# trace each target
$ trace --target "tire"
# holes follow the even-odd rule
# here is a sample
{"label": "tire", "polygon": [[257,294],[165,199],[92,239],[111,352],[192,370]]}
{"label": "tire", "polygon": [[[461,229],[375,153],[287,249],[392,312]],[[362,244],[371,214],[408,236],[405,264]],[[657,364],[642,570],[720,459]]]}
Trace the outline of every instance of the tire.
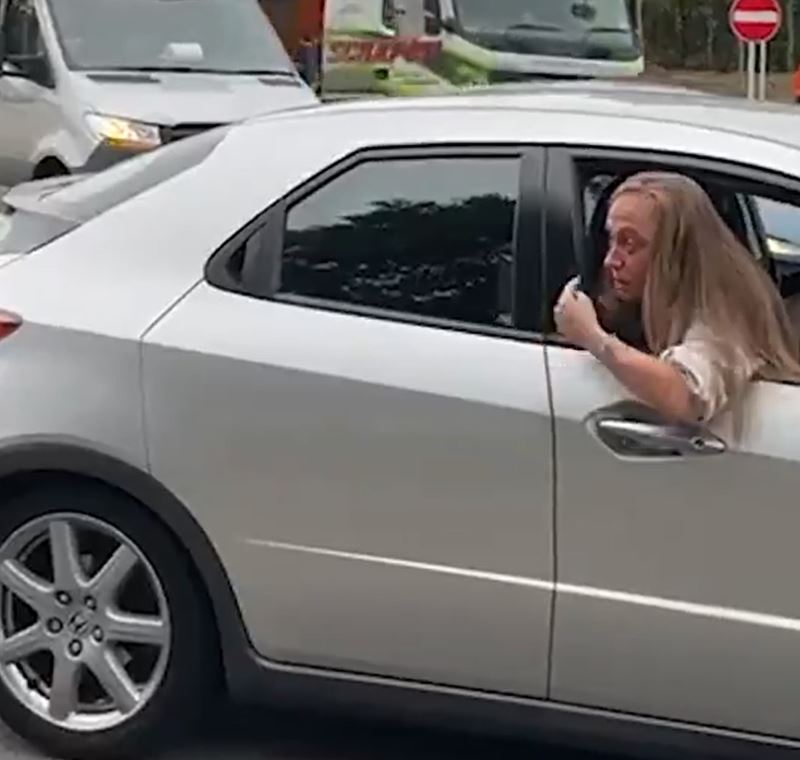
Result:
{"label": "tire", "polygon": [[[89,760],[150,757],[150,752],[171,746],[198,718],[221,682],[220,649],[210,605],[187,555],[171,533],[141,504],[119,491],[87,481],[36,484],[0,505],[0,581],[3,598],[0,603],[0,717],[9,727],[40,750],[60,758]],[[9,562],[44,566],[56,543],[52,536],[70,533],[80,545],[79,560],[85,567],[84,577],[96,579],[95,600],[78,586],[70,587],[71,606],[56,605],[56,623],[51,616],[45,624],[63,628],[56,636],[50,628],[35,635],[49,637],[53,654],[33,654],[26,660],[8,663],[6,655],[7,637],[28,612],[9,592]],[[120,599],[134,599],[137,611],[143,609],[151,586],[154,600],[146,613],[167,626],[155,632],[160,643],[139,645],[114,644],[121,635],[104,617],[113,607],[106,599],[115,599],[113,609],[124,610]],[[115,702],[97,677],[107,652],[118,646],[113,656],[118,664],[131,657],[125,667],[133,684],[135,666],[144,674],[151,659],[156,663],[147,691],[139,693],[142,702],[127,711],[115,708],[134,692],[115,689],[124,696]],[[35,658],[50,658],[67,669],[74,666],[75,641],[83,642],[81,657],[94,665],[81,664],[78,691],[61,691],[90,701],[65,718],[53,717],[55,663],[47,684],[47,668]],[[138,560],[116,592],[103,590],[112,587],[110,572],[104,586],[93,572],[99,567],[108,570],[112,564],[103,565],[103,550],[118,558],[120,568],[136,549]],[[36,573],[53,581],[42,596],[33,597],[41,610],[49,610],[59,585],[56,571]],[[95,723],[78,724],[84,719],[90,721],[99,705],[101,719]],[[110,527],[115,533],[108,536],[109,547],[104,548],[103,530]],[[108,683],[117,684],[111,669],[103,670]],[[112,541],[124,541],[114,550]],[[29,628],[30,621],[19,626]]]}

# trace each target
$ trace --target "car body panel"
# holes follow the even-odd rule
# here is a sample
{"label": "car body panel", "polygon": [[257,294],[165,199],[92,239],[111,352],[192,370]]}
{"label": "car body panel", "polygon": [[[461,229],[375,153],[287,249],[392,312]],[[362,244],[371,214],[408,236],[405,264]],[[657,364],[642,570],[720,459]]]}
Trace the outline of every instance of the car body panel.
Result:
{"label": "car body panel", "polygon": [[105,336],[54,329],[50,326],[27,322],[15,333],[0,342],[0,384],[2,391],[0,422],[0,451],[35,442],[49,442],[75,446],[102,453],[141,469],[147,469],[146,450],[142,426],[139,348],[135,341],[121,341]]}
{"label": "car body panel", "polygon": [[[94,331],[99,328],[104,335],[135,340],[172,304],[202,279],[203,257],[209,244],[222,244],[229,233],[231,220],[224,215],[204,213],[206,203],[192,191],[195,187],[190,170],[81,225],[31,254],[21,267],[8,267],[0,283],[0,307],[17,311],[31,320],[58,324],[67,329]],[[172,213],[192,219],[192,223],[177,228],[162,224],[140,225],[137,220],[152,200],[167,203]],[[20,198],[20,202],[27,207],[69,218],[69,203],[59,206],[60,193],[41,201]],[[146,162],[156,154],[148,154],[86,181],[99,181],[92,192],[104,192],[104,182],[113,180],[112,172],[132,173],[138,168],[138,161]],[[192,265],[186,267],[185,252],[193,250]],[[84,192],[77,182],[68,191]],[[93,282],[93,288],[84,288],[85,282]],[[120,228],[126,230],[124,237],[119,234]]]}
{"label": "car body panel", "polygon": [[47,202],[54,192],[64,187],[74,184],[85,177],[81,175],[65,175],[63,176],[55,177],[22,183],[11,188],[5,189],[0,194],[0,201],[14,208],[19,208],[46,213],[50,211]]}
{"label": "car body panel", "polygon": [[180,124],[203,124],[214,125],[230,123],[273,111],[308,105],[317,102],[316,97],[302,80],[282,77],[159,72],[149,73],[99,72],[92,74],[74,72],[72,84],[77,97],[92,111],[148,123],[169,126]]}
{"label": "car body panel", "polygon": [[154,475],[189,505],[208,530],[229,573],[256,649],[272,659],[537,696],[546,692],[552,574],[550,424],[542,348],[523,343],[243,298],[201,285],[148,335],[144,351],[148,436]]}
{"label": "car body panel", "polygon": [[592,412],[629,397],[589,356],[565,348],[549,347],[559,474],[557,491],[558,591],[555,614],[552,699],[724,727],[743,727],[769,734],[800,737],[794,710],[800,673],[800,600],[793,587],[800,565],[794,539],[800,525],[794,498],[800,488],[796,431],[800,422],[800,388],[760,383],[748,403],[747,423],[738,445],[731,436],[732,421],[729,414],[712,427],[732,448],[725,455],[653,462],[620,459],[587,430],[586,420]]}

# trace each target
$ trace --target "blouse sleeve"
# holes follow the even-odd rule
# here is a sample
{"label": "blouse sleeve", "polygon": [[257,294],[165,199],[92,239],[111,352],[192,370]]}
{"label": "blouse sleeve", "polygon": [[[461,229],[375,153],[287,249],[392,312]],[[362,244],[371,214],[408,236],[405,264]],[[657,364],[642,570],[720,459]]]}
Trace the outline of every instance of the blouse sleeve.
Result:
{"label": "blouse sleeve", "polygon": [[691,327],[682,342],[665,350],[661,355],[662,359],[677,367],[683,374],[697,402],[698,422],[708,422],[724,409],[732,399],[741,395],[757,370],[758,363],[739,347],[718,339],[704,325],[696,324]]}

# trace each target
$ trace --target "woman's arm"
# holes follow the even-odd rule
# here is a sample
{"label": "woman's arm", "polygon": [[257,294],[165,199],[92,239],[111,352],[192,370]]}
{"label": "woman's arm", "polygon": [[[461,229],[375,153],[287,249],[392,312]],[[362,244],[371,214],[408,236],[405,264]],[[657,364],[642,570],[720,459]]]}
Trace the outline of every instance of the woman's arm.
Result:
{"label": "woman's arm", "polygon": [[560,333],[567,339],[590,352],[607,367],[622,385],[641,401],[669,420],[691,423],[698,422],[702,415],[702,404],[692,390],[686,377],[675,364],[664,359],[650,355],[628,345],[608,333],[600,326],[595,308],[591,300],[571,282],[564,290],[555,311],[555,319]]}
{"label": "woman's arm", "polygon": [[665,360],[640,351],[598,328],[584,347],[609,369],[619,382],[641,401],[669,420],[687,423],[697,423],[703,416],[697,398],[692,392],[686,378],[677,366]]}

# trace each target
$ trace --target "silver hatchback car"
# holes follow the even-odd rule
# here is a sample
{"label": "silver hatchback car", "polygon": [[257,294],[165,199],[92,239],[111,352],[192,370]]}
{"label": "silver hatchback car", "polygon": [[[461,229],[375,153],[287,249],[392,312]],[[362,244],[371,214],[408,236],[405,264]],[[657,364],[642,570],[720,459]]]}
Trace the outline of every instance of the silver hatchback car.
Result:
{"label": "silver hatchback car", "polygon": [[499,722],[505,729],[532,726],[570,741],[645,741],[650,751],[765,755],[800,750],[800,506],[800,388],[762,382],[753,389],[741,438],[730,437],[726,418],[705,430],[669,426],[632,400],[591,357],[554,337],[550,316],[555,297],[576,272],[591,278],[602,262],[605,212],[615,180],[641,168],[669,167],[701,181],[728,223],[772,275],[790,305],[799,287],[800,142],[797,110],[639,87],[548,86],[522,93],[318,106],[217,129],[132,159],[95,176],[63,178],[19,187],[6,196],[0,235],[0,717],[55,755],[137,757],[222,686],[237,699],[264,693],[281,704],[348,704]]}

